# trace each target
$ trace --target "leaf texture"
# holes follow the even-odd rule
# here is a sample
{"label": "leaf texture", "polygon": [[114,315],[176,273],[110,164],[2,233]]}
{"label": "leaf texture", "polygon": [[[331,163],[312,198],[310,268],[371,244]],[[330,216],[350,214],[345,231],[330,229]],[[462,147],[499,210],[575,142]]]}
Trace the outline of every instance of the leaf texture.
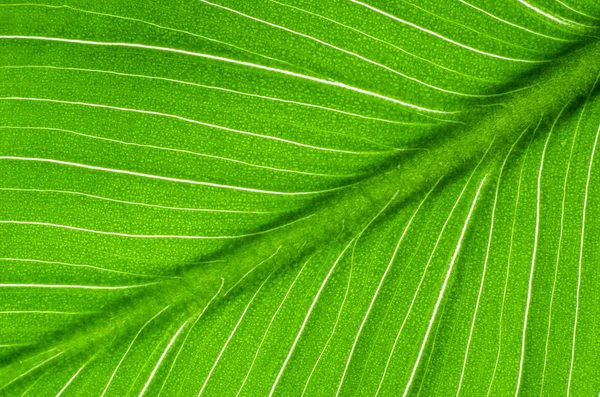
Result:
{"label": "leaf texture", "polygon": [[387,2],[382,0],[221,0],[124,2],[119,0],[21,2],[2,0],[0,10],[0,395],[12,396],[596,396],[600,393],[599,165],[600,106],[597,85],[600,74],[599,5],[590,0],[436,0]]}

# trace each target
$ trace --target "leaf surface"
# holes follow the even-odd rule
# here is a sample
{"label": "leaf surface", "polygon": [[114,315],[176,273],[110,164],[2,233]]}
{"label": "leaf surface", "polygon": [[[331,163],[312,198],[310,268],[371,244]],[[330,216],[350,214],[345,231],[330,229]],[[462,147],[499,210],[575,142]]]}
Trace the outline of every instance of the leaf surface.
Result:
{"label": "leaf surface", "polygon": [[0,363],[0,394],[8,396],[517,396],[597,396],[600,391],[599,293],[600,175],[598,168],[600,44],[597,35],[600,8],[594,1],[520,0],[432,0],[418,1],[300,0],[125,2],[119,0],[22,2],[0,1]]}

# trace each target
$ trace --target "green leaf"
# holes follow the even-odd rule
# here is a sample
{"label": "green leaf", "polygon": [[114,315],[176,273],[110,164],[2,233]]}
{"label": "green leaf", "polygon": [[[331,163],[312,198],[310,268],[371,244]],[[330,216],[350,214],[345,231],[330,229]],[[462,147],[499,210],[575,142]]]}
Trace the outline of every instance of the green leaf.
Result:
{"label": "green leaf", "polygon": [[599,6],[594,0],[399,0],[270,0],[126,1],[48,0],[42,3],[4,0],[0,5],[0,390],[2,396],[561,396],[597,396],[600,391],[600,280],[598,276],[600,229],[599,100],[596,87],[600,71]]}

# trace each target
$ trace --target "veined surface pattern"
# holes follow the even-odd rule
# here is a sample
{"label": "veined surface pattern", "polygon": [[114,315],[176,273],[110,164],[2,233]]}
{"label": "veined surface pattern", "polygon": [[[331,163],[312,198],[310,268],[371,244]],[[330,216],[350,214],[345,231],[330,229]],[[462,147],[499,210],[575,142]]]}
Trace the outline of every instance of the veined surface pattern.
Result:
{"label": "veined surface pattern", "polygon": [[0,396],[598,396],[600,389],[599,166],[600,104],[597,85],[600,74],[599,5],[591,0],[400,0],[302,0],[92,1],[82,0],[0,3]]}

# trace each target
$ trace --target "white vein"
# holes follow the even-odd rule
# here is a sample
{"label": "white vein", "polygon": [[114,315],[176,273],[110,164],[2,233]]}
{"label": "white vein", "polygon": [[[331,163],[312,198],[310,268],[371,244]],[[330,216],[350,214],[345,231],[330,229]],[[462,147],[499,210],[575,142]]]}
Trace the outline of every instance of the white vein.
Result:
{"label": "white vein", "polygon": [[457,258],[460,251],[465,234],[481,191],[487,179],[487,174],[482,180],[479,185],[466,218],[458,241],[452,257],[436,302],[425,334],[416,360],[412,370],[408,381],[402,396],[404,397],[408,394],[418,368],[432,328],[435,322],[438,310],[442,301]]}
{"label": "white vein", "polygon": [[527,47],[522,45],[518,42],[514,40],[508,41],[501,38],[495,35],[491,35],[482,30],[478,30],[472,27],[465,24],[459,22],[454,19],[447,18],[443,16],[437,14],[425,8],[412,3],[412,2],[405,0],[401,1],[413,7],[422,12],[451,25],[457,28],[466,32],[471,32],[479,36],[481,36],[493,41],[494,41],[529,52],[540,52]]}
{"label": "white vein", "polygon": [[[423,376],[419,385],[419,388],[415,397],[419,397],[423,389],[424,383],[426,385],[427,375],[430,371],[429,365],[434,354],[429,354],[423,371]],[[440,328],[442,324],[442,321],[439,321],[437,325],[431,346],[431,352],[436,351],[436,345],[438,340],[439,332]],[[441,312],[440,317],[443,318],[445,311],[448,306],[444,305]]]}
{"label": "white vein", "polygon": [[135,335],[113,372],[100,397],[104,397],[116,374],[118,370],[123,362],[136,341],[139,336],[146,327],[149,324],[162,313],[170,307],[167,306],[161,310],[146,322]]}
{"label": "white vein", "polygon": [[[189,337],[194,329],[196,325],[200,320],[205,312],[211,304],[220,294],[223,288],[225,282],[224,278],[221,278],[221,283],[219,288],[216,292],[204,307],[192,325],[190,329],[186,335],[172,363],[171,368],[159,392],[159,396],[162,392],[162,389],[165,385],[175,364]],[[182,382],[178,395],[179,396],[186,382]]]}
{"label": "white vein", "polygon": [[321,84],[340,88],[386,101],[390,102],[419,111],[430,113],[443,114],[451,114],[455,112],[427,108],[406,102],[393,98],[336,81],[326,80],[319,78],[289,71],[243,61],[206,54],[171,48],[132,43],[114,42],[103,42],[72,39],[53,37],[16,35],[0,35],[0,39],[21,40],[36,40],[98,46],[107,46],[136,48],[175,53],[223,62],[276,73],[301,79]]}
{"label": "white vein", "polygon": [[[301,335],[313,309],[316,304],[320,294],[324,288],[329,278],[333,272],[339,261],[343,256],[346,250],[354,243],[354,250],[358,242],[364,233],[372,224],[388,207],[393,201],[399,192],[397,191],[392,197],[382,208],[365,226],[356,237],[356,238],[350,241],[336,260],[320,287],[304,319],[303,323],[285,360],[272,387],[269,397],[273,395],[277,384],[290,358]],[[342,232],[346,226],[342,223]],[[341,381],[339,385],[341,386]]]}
{"label": "white vein", "polygon": [[517,191],[515,203],[515,208],[511,230],[509,247],[507,268],[506,273],[503,292],[502,302],[500,310],[499,328],[498,337],[498,348],[495,363],[486,397],[489,397],[491,392],[502,351],[502,332],[504,316],[504,310],[508,287],[508,283],[512,259],[515,225],[516,225],[519,203],[524,167],[527,156],[531,144],[531,140],[527,147],[527,150],[522,162],[517,185]]}
{"label": "white vein", "polygon": [[487,244],[481,279],[473,316],[470,327],[469,334],[462,365],[458,388],[455,396],[459,396],[462,386],[465,374],[473,335],[477,318],[478,311],[485,282],[487,271],[489,257],[493,235],[500,185],[504,170],[510,156],[518,143],[529,128],[528,126],[515,141],[509,150],[501,166],[496,187],[492,209],[490,227]]}
{"label": "white vein", "polygon": [[355,32],[369,39],[393,48],[405,54],[445,71],[459,75],[459,76],[474,80],[489,83],[497,83],[497,81],[479,77],[472,76],[439,64],[429,59],[420,56],[407,50],[392,43],[366,33],[363,31],[337,21],[319,14],[294,6],[276,1],[277,0],[270,0],[271,2],[300,11],[327,21]]}
{"label": "white vein", "polygon": [[196,208],[176,207],[153,204],[132,201],[122,200],[80,192],[64,190],[46,189],[16,188],[0,188],[0,191],[30,192],[43,193],[52,193],[72,195],[112,202],[130,205],[139,206],[178,211],[195,211],[200,212],[223,213],[248,214],[271,214],[275,212],[259,211],[250,211],[236,210],[216,209]]}
{"label": "white vein", "polygon": [[540,228],[541,202],[541,189],[543,169],[545,159],[548,145],[553,131],[553,127],[548,134],[543,149],[537,178],[536,197],[536,206],[535,227],[533,247],[529,276],[523,326],[521,342],[521,349],[519,363],[519,369],[515,391],[515,397],[519,394],[521,385],[525,358],[527,329],[533,290],[533,279],[537,256]]}
{"label": "white vein", "polygon": [[43,375],[41,375],[33,382],[28,387],[21,395],[20,397],[24,397],[38,382],[42,379]]}
{"label": "white vein", "polygon": [[56,397],[60,397],[68,387],[75,379],[79,374],[88,364],[91,360],[87,360],[89,361],[87,362],[80,367],[73,375],[64,386],[57,394]]}
{"label": "white vein", "polygon": [[95,313],[93,312],[69,312],[63,311],[41,310],[14,310],[8,311],[4,310],[6,311],[0,311],[0,314],[40,314],[63,315],[85,315]]}
{"label": "white vein", "polygon": [[186,150],[139,143],[114,139],[65,129],[48,127],[34,127],[26,126],[22,127],[12,126],[0,126],[0,129],[31,130],[37,130],[61,132],[67,133],[87,138],[114,143],[121,145],[137,147],[156,150],[207,158],[229,162],[255,168],[264,169],[272,171],[322,177],[330,177],[351,176],[353,175],[340,175],[317,173],[305,171],[286,169],[257,164],[231,158]]}
{"label": "white vein", "polygon": [[517,0],[518,2],[542,16],[553,21],[562,25],[568,25],[568,23],[562,19],[556,17],[536,7],[529,3],[524,0]]}
{"label": "white vein", "polygon": [[[355,348],[361,333],[373,306],[380,290],[388,270],[396,255],[397,246],[386,270],[378,285],[374,295],[361,322],[351,347],[344,369],[335,394],[337,397],[342,389],[346,375],[350,366],[350,362],[354,353]],[[375,217],[374,219],[377,219],[397,197],[400,191],[398,190]],[[366,229],[366,228],[361,231],[359,238]],[[368,227],[372,222],[372,221],[366,226]],[[405,236],[403,233],[401,239]]]}
{"label": "white vein", "polygon": [[575,357],[577,331],[578,325],[580,301],[582,278],[582,269],[584,248],[585,228],[587,212],[587,208],[591,177],[594,158],[600,133],[600,125],[595,137],[593,146],[588,167],[582,213],[582,219],[581,236],[579,250],[578,270],[576,296],[575,314],[574,319],[573,334],[571,344],[571,352],[567,391],[567,397],[571,396],[571,385],[573,376]]}
{"label": "white vein", "polygon": [[284,371],[291,357],[302,334],[310,316],[321,294],[331,275],[337,266],[338,263],[341,259],[354,240],[351,240],[336,259],[320,286],[305,316],[300,328],[282,365],[270,390],[269,397],[272,397]]}
{"label": "white vein", "polygon": [[[38,353],[34,355],[24,359],[21,361],[24,362],[33,361],[37,359],[38,357],[43,356],[58,349],[58,348],[63,345],[58,345],[51,348],[40,353]],[[68,349],[64,351],[63,352],[63,353],[67,351]]]}
{"label": "white vein", "polygon": [[570,42],[574,40],[563,39],[551,36],[538,32],[516,24],[501,18],[487,11],[469,3],[464,0],[458,0],[462,3],[490,17],[503,23],[535,35],[549,39],[559,41],[566,42]]}
{"label": "white vein", "polygon": [[232,239],[243,238],[268,233],[291,225],[300,222],[313,216],[315,214],[312,214],[305,217],[277,227],[262,231],[240,235],[222,236],[208,236],[186,235],[165,235],[143,234],[134,234],[104,231],[103,231],[53,223],[30,221],[0,220],[0,224],[8,224],[49,227],[76,231],[104,235],[132,238],[159,239]]}
{"label": "white vein", "polygon": [[568,26],[573,27],[572,25],[576,25],[576,27],[597,28],[596,26],[583,24],[570,19],[565,18],[563,17],[559,18],[538,8],[523,0],[516,0],[520,3],[531,9],[537,13],[560,24]]}
{"label": "white vein", "polygon": [[347,151],[338,149],[326,148],[305,144],[277,137],[249,132],[204,122],[177,115],[153,111],[100,104],[84,102],[60,100],[45,98],[23,97],[1,97],[0,100],[11,101],[30,101],[56,103],[70,105],[82,106],[120,111],[169,118],[190,123],[220,130],[254,137],[262,139],[266,139],[310,149],[331,152],[354,154],[359,154],[364,152],[359,152]]}
{"label": "white vein", "polygon": [[184,30],[165,26],[144,20],[136,18],[113,14],[99,12],[66,5],[53,5],[37,3],[20,3],[18,4],[0,4],[3,7],[20,7],[24,6],[35,7],[41,7],[53,9],[67,9],[73,11],[94,15],[113,18],[145,24],[159,29],[183,34],[220,44],[254,55],[267,59],[283,63],[290,65],[290,63],[282,60],[251,51],[247,49],[223,41],[198,34]]}
{"label": "white vein", "polygon": [[142,397],[146,391],[167,354],[186,325],[188,324],[189,320],[188,320],[183,323],[175,333],[163,351],[159,359],[153,369],[147,381],[142,389],[137,397]]}
{"label": "white vein", "polygon": [[557,3],[570,10],[580,15],[596,20],[600,19],[600,18],[598,18],[583,12],[574,8],[563,2],[559,0],[555,0]]}
{"label": "white vein", "polygon": [[[46,65],[23,65],[13,66],[0,66],[0,69],[48,69],[108,74],[124,77],[130,77],[168,82],[177,84],[186,85],[211,90],[220,91],[237,95],[250,97],[300,106],[308,107],[341,114],[353,117],[392,124],[405,125],[429,126],[435,124],[430,124],[392,120],[368,116],[329,107],[308,103],[297,101],[262,95],[215,86],[201,84],[180,80],[163,77],[137,74],[126,73],[107,70],[81,68],[73,67],[62,67]],[[360,154],[364,152],[356,152],[356,154]]]}
{"label": "white vein", "polygon": [[436,252],[447,226],[451,219],[473,176],[475,172],[491,148],[494,141],[493,139],[490,145],[469,177],[455,202],[438,235],[435,243],[432,249],[427,262],[425,266],[418,284],[406,314],[403,319],[400,327],[396,335],[394,342],[387,359],[386,364],[382,373],[378,388],[381,389],[381,388],[386,376],[397,345],[407,321],[411,314],[419,293],[428,271],[430,265]]}
{"label": "white vein", "polygon": [[271,277],[272,272],[261,284],[248,303],[234,327],[228,337],[220,351],[207,375],[199,392],[197,395],[197,397],[201,396],[205,390],[211,377],[220,361],[224,353],[246,315],[248,310],[260,292],[263,287]]}
{"label": "white vein", "polygon": [[[552,286],[549,306],[546,338],[544,352],[544,360],[542,373],[540,397],[543,395],[544,387],[550,336],[552,321],[552,314],[554,301],[555,289],[558,277],[558,271],[561,253],[564,228],[564,219],[566,202],[567,186],[572,157],[581,119],[585,111],[587,99],[583,106],[583,109],[577,124],[572,141],[570,153],[565,173],[565,178],[563,184],[563,196],[561,202],[561,207],[560,224],[558,245]],[[560,117],[560,113],[552,127],[553,129]],[[568,104],[562,109],[561,114],[565,110]]]}
{"label": "white vein", "polygon": [[[342,378],[340,381],[336,395],[337,396],[340,391],[356,347],[365,325],[379,294],[387,276],[395,260],[401,245],[412,223],[422,207],[441,179],[436,182],[436,183],[429,191],[419,204],[404,228],[399,239],[396,244],[393,253],[381,277],[367,309],[356,334],[343,372]],[[381,383],[380,381],[375,396],[377,396],[381,387]]]}
{"label": "white vein", "polygon": [[[347,281],[345,293],[337,313],[336,320],[328,338],[311,370],[309,375],[305,382],[301,396],[302,397],[304,396],[307,390],[309,385],[312,378],[315,373],[318,366],[336,332],[343,310],[345,306],[350,289],[352,278],[353,264],[353,260],[350,261],[348,280]],[[356,247],[356,239],[353,249]]]}
{"label": "white vein", "polygon": [[561,206],[561,212],[560,229],[555,268],[549,307],[548,322],[548,329],[546,337],[541,385],[541,390],[540,395],[543,395],[543,393],[545,382],[545,376],[549,346],[552,321],[552,314],[554,302],[554,297],[555,289],[558,277],[558,270],[562,246],[562,242],[564,227],[564,218],[567,193],[567,187],[571,164],[573,156],[574,150],[582,120],[592,94],[593,93],[600,78],[600,74],[599,74],[582,107],[582,110],[579,116],[573,137],[568,161],[565,173],[565,178],[563,184],[563,196]]}
{"label": "white vein", "polygon": [[[356,336],[353,342],[353,345],[346,361],[344,369],[336,391],[336,397],[340,394],[343,385],[353,354],[355,348],[369,313],[374,303],[375,296],[371,302],[368,308],[367,312],[360,325]],[[370,226],[388,207],[394,200],[397,196],[399,192],[399,189],[379,212],[362,230],[358,236],[355,243],[352,254],[351,264],[354,259],[354,251],[358,242],[364,233]],[[381,279],[379,287],[380,287],[382,283],[383,279]],[[376,294],[379,293],[377,289]]]}
{"label": "white vein", "polygon": [[255,193],[264,194],[289,196],[298,195],[307,195],[318,194],[340,189],[336,188],[318,191],[302,192],[288,192],[264,190],[230,185],[170,177],[144,173],[121,169],[110,168],[55,159],[30,157],[10,156],[0,156],[0,160],[25,161],[29,161],[50,163],[98,171],[129,175],[132,176],[172,182],[196,185],[233,190]]}
{"label": "white vein", "polygon": [[348,0],[354,3],[360,5],[403,24],[411,27],[436,37],[457,46],[470,51],[483,55],[503,60],[516,62],[531,63],[537,63],[546,62],[548,61],[531,60],[527,60],[507,57],[483,51],[458,42],[435,32],[399,18],[372,6],[356,0]]}
{"label": "white vein", "polygon": [[223,294],[225,296],[238,285],[249,275],[262,265],[271,259],[275,256],[276,256],[282,247],[282,245],[280,245],[276,250],[275,252],[265,259],[260,262],[243,275],[238,281]]}
{"label": "white vein", "polygon": [[[279,381],[286,367],[289,360],[290,359],[301,336],[320,295],[325,287],[330,277],[334,271],[338,263],[341,259],[348,248],[354,243],[354,248],[363,234],[371,225],[388,207],[393,201],[399,192],[397,191],[392,197],[382,208],[365,226],[355,238],[351,240],[338,257],[330,269],[322,283],[306,314],[302,324],[278,374],[272,386],[269,397],[272,397]],[[342,224],[342,232],[345,226],[346,225]]]}
{"label": "white vein", "polygon": [[33,263],[46,264],[57,265],[80,268],[86,268],[118,274],[133,276],[144,277],[157,277],[180,278],[173,276],[166,276],[146,274],[131,272],[109,269],[101,267],[91,265],[81,264],[77,264],[55,261],[51,261],[35,259],[25,258],[0,258],[0,261],[9,261],[20,262]]}
{"label": "white vein", "polygon": [[247,381],[258,357],[261,349],[264,343],[272,325],[292,290],[295,284],[304,270],[306,265],[309,263],[310,259],[303,264],[303,265],[286,292],[281,302],[272,316],[268,325],[264,333],[260,343],[255,353],[249,368],[236,394],[236,397],[239,396]]}
{"label": "white vein", "polygon": [[[22,360],[22,362],[27,362],[36,360],[38,357],[47,355],[47,354],[56,350],[58,350],[58,348],[62,345],[58,345],[29,357]],[[66,349],[63,353],[67,351]]]}
{"label": "white vein", "polygon": [[16,283],[4,283],[0,284],[0,288],[34,288],[57,289],[78,289],[101,290],[120,290],[125,289],[140,288],[149,286],[157,284],[156,282],[152,283],[140,284],[135,285],[119,286],[105,286],[89,285],[53,284],[38,284]]}
{"label": "white vein", "polygon": [[0,387],[0,390],[8,386],[16,381],[21,378],[52,360],[57,357],[63,354],[65,352],[64,351],[56,354],[38,364],[26,371],[21,374],[7,383]]}
{"label": "white vein", "polygon": [[[408,268],[413,263],[417,253],[422,243],[422,239],[420,236],[416,245],[412,250],[412,254],[408,260],[404,268]],[[387,306],[384,316],[380,316],[379,324],[383,324],[389,318],[392,311],[396,306],[392,303]],[[394,291],[392,295],[389,299],[389,302],[396,302],[400,288],[399,283],[395,285]],[[385,327],[377,327],[375,334],[370,339],[374,341],[378,341],[381,333],[383,332]],[[376,353],[374,349],[368,349],[368,353],[366,357],[363,361],[363,363],[370,363],[372,359],[373,354]],[[358,383],[356,386],[356,390],[360,390],[362,384],[366,374],[364,370],[360,375]],[[351,260],[351,265],[353,264],[354,258],[354,250],[353,252],[353,256]]]}
{"label": "white vein", "polygon": [[200,0],[201,2],[233,13],[252,20],[287,32],[308,39],[335,50],[351,56],[395,74],[416,83],[435,90],[449,94],[468,97],[488,97],[491,95],[468,94],[447,89],[431,84],[408,75],[378,62],[374,61],[359,54],[334,45],[309,35],[281,26],[252,16],[222,5],[217,4],[204,0]]}

